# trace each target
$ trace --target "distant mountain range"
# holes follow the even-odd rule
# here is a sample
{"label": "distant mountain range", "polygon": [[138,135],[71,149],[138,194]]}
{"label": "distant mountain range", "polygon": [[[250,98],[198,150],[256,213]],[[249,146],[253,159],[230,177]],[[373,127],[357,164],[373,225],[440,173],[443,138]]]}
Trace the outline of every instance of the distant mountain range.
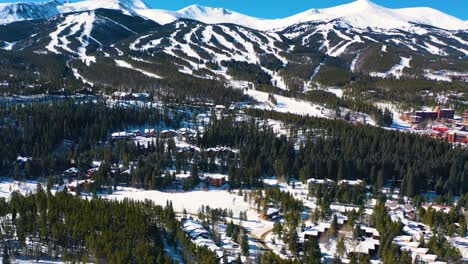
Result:
{"label": "distant mountain range", "polygon": [[88,0],[77,2],[66,2],[57,0],[47,2],[37,3],[28,2],[0,4],[0,23],[8,23],[25,20],[38,19],[46,19],[59,14],[100,9],[109,9],[120,10],[127,14],[139,15],[152,20],[160,24],[167,24],[179,19],[191,19],[210,24],[229,23],[243,26],[259,30],[276,30],[288,27],[292,25],[307,22],[324,22],[338,20],[344,25],[360,28],[370,27],[374,28],[391,29],[411,28],[415,24],[419,24],[452,30],[463,30],[468,29],[468,22],[428,7],[418,8],[390,9],[375,4],[367,0],[359,0],[352,3],[324,9],[312,9],[289,17],[278,19],[263,19],[249,16],[222,8],[215,8],[193,5],[177,11],[171,11],[155,9],[150,9],[142,0]]}
{"label": "distant mountain range", "polygon": [[[37,55],[48,54],[65,56],[69,60],[80,61],[89,66],[102,61],[115,61],[113,67],[133,69],[147,76],[164,78],[171,72],[156,65],[170,63],[181,73],[201,78],[230,78],[228,69],[246,65],[234,65],[231,61],[247,64],[258,78],[260,72],[269,76],[273,85],[284,89],[296,86],[302,89],[312,82],[335,86],[343,85],[357,74],[380,78],[398,78],[402,77],[451,81],[453,77],[447,77],[447,71],[456,76],[467,74],[468,26],[467,22],[430,8],[415,8],[391,9],[379,6],[367,0],[359,0],[349,4],[323,9],[313,9],[290,17],[279,19],[263,19],[247,16],[230,10],[193,5],[178,11],[150,9],[141,0],[87,0],[73,3],[56,0],[42,3],[22,3],[0,4],[0,48],[18,52],[32,52]],[[69,61],[66,66],[71,67],[77,78],[86,79],[74,65]],[[246,77],[241,74],[237,78]],[[252,78],[244,78],[251,82]]]}

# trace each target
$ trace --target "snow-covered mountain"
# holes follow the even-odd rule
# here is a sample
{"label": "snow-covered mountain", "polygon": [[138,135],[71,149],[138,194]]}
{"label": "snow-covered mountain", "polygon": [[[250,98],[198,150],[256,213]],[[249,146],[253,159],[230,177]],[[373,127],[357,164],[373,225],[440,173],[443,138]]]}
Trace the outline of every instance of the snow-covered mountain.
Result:
{"label": "snow-covered mountain", "polygon": [[57,8],[57,7],[63,3],[57,0],[52,0],[54,1],[35,3],[28,2],[20,3],[0,3],[0,24],[2,24],[25,20],[45,19],[56,15],[60,13]]}
{"label": "snow-covered mountain", "polygon": [[222,8],[215,8],[193,5],[177,11],[151,9],[141,0],[85,0],[73,3],[54,0],[49,2],[37,3],[20,3],[0,4],[0,23],[7,23],[24,20],[48,18],[60,13],[79,12],[100,9],[107,9],[120,10],[126,14],[139,15],[152,20],[160,24],[167,24],[179,19],[190,19],[209,24],[218,24],[225,23],[234,24],[258,30],[280,30],[298,24],[309,22],[321,22],[338,21],[344,26],[359,28],[402,29],[411,29],[415,23],[449,30],[468,30],[468,22],[428,7],[414,8],[392,9],[380,6],[368,0],[361,0],[331,8],[319,9],[312,9],[289,17],[276,19],[265,19],[253,17]]}
{"label": "snow-covered mountain", "polygon": [[75,12],[90,11],[98,9],[104,9],[119,10],[126,14],[137,15],[137,12],[144,10],[150,10],[148,6],[141,0],[87,0],[76,2],[72,2],[60,0],[53,0],[45,2],[24,2],[6,3],[0,4],[0,24],[4,24],[19,21],[41,19],[47,19],[59,14]]}
{"label": "snow-covered mountain", "polygon": [[150,9],[143,1],[139,0],[83,0],[85,1],[73,2],[67,2],[59,6],[58,7],[59,12],[62,13],[78,12],[94,10],[99,9],[104,9],[119,10],[126,14],[137,14],[141,10]]}
{"label": "snow-covered mountain", "polygon": [[[3,10],[18,10],[7,21],[24,20],[28,21],[0,25],[0,49],[21,53],[25,51],[37,54],[62,56],[67,59],[84,62],[81,71],[96,64],[101,64],[129,68],[129,65],[140,64],[139,70],[160,76],[170,76],[176,71],[194,76],[214,78],[225,77],[227,68],[244,69],[259,76],[262,81],[283,88],[302,89],[311,81],[341,86],[353,75],[381,78],[389,76],[425,78],[427,72],[466,72],[466,59],[468,55],[468,31],[464,28],[466,22],[429,8],[388,9],[363,0],[332,8],[310,10],[287,18],[274,20],[259,19],[221,8],[211,8],[193,5],[178,11],[149,9],[142,0],[88,0],[74,3],[56,1],[39,4],[2,4]],[[173,64],[171,68],[160,66]]]}

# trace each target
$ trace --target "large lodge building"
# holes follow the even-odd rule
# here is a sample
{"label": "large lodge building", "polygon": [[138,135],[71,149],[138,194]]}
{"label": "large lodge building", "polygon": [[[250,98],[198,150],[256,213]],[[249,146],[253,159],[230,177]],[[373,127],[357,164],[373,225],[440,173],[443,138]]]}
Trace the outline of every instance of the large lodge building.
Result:
{"label": "large lodge building", "polygon": [[[433,111],[424,111],[406,112],[401,115],[402,119],[410,123],[416,127],[421,123],[427,121],[439,121],[442,125],[441,127],[437,126],[433,126],[429,134],[434,137],[439,138],[443,138],[453,143],[463,143],[468,144],[468,110],[465,110],[463,116],[463,121],[458,121],[454,119],[455,113],[454,109],[442,109],[438,107]],[[444,124],[450,124],[450,128],[445,126]]]}
{"label": "large lodge building", "polygon": [[438,107],[433,111],[423,111],[407,112],[403,113],[401,117],[403,120],[408,121],[412,123],[419,123],[424,121],[435,120],[445,120],[454,119],[455,111],[456,110],[450,109],[442,109]]}

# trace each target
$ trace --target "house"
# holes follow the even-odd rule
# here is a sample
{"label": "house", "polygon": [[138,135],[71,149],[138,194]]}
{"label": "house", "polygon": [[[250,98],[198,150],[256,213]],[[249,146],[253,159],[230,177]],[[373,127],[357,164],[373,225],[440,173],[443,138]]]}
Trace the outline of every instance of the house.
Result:
{"label": "house", "polygon": [[90,168],[89,170],[88,168],[86,175],[88,178],[92,178],[94,175],[99,169],[100,168]]}
{"label": "house", "polygon": [[339,181],[339,185],[346,185],[353,186],[360,185],[362,184],[362,180],[358,180],[360,179],[356,180],[343,180]]}
{"label": "house", "polygon": [[308,185],[315,184],[320,185],[327,184],[331,184],[335,181],[328,179],[319,179],[311,178],[307,180]]}
{"label": "house", "polygon": [[319,238],[328,231],[331,227],[331,223],[326,223],[322,222],[317,225],[313,225],[315,226],[305,228],[299,235],[299,240],[302,242],[304,242],[308,240],[309,238],[314,237]]}
{"label": "house", "polygon": [[205,181],[210,185],[215,187],[219,187],[223,186],[226,182],[226,180],[227,176],[222,174],[206,174],[205,177]]}
{"label": "house", "polygon": [[218,247],[211,237],[210,232],[200,223],[196,220],[190,218],[182,221],[182,229],[191,239],[193,243],[200,247],[204,246],[217,254],[218,258],[222,258],[224,254],[223,253],[220,247]]}
{"label": "house", "polygon": [[130,95],[132,96],[131,97],[137,100],[142,100],[147,99],[151,97],[150,94],[146,93],[134,93]]}
{"label": "house", "polygon": [[400,208],[400,204],[399,206],[398,201],[388,200],[387,199],[385,206],[388,209],[392,211],[394,211]]}
{"label": "house", "polygon": [[77,191],[77,190],[78,185],[81,190],[83,190],[84,189],[86,184],[94,182],[92,181],[85,180],[82,180],[78,181],[74,181],[67,185],[68,190],[73,192]]}
{"label": "house", "polygon": [[360,243],[356,246],[348,249],[348,254],[365,255],[373,256],[377,254],[379,246],[380,246],[380,241],[372,238],[366,238],[365,240],[358,242]]}
{"label": "house", "polygon": [[63,172],[63,176],[68,177],[74,178],[78,176],[79,170],[77,168],[73,167],[68,169]]}
{"label": "house", "polygon": [[455,110],[451,109],[442,109],[439,107],[437,107],[436,110],[438,117],[438,119],[453,119],[455,114]]}
{"label": "house", "polygon": [[140,130],[136,129],[137,130],[132,130],[129,132],[135,136],[141,136],[142,134]]}
{"label": "house", "polygon": [[18,156],[16,160],[15,161],[16,164],[23,166],[29,161],[33,160],[32,159],[31,157],[24,157]]}
{"label": "house", "polygon": [[135,134],[131,133],[128,133],[124,131],[120,132],[115,132],[111,134],[112,139],[116,140],[117,139],[125,139],[135,137]]}
{"label": "house", "polygon": [[178,139],[181,140],[186,141],[190,139],[190,130],[186,128],[181,128],[180,130],[179,128],[178,135],[179,135]]}
{"label": "house", "polygon": [[361,226],[361,230],[363,230],[365,234],[366,237],[371,238],[378,240],[380,239],[380,234],[378,230],[374,228],[369,227]]}
{"label": "house", "polygon": [[114,92],[112,95],[112,99],[117,100],[127,100],[131,99],[132,95],[132,93],[128,92]]}
{"label": "house", "polygon": [[162,130],[160,133],[161,138],[167,139],[169,138],[173,138],[173,137],[177,136],[177,132],[173,130]]}
{"label": "house", "polygon": [[148,138],[150,137],[154,137],[156,136],[156,132],[155,129],[145,129],[144,132],[144,136]]}
{"label": "house", "polygon": [[278,209],[270,207],[270,208],[267,209],[266,216],[265,214],[266,219],[270,220],[274,220],[278,218],[280,215],[280,211]]}

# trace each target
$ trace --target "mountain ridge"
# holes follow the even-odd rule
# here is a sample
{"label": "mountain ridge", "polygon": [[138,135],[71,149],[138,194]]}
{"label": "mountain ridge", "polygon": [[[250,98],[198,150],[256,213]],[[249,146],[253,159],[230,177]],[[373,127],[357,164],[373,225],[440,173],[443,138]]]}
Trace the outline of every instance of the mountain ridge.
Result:
{"label": "mountain ridge", "polygon": [[0,19],[0,24],[10,23],[23,20],[40,19],[46,19],[59,14],[93,10],[102,8],[107,9],[121,10],[124,14],[138,15],[161,24],[167,24],[179,19],[192,19],[208,24],[234,24],[258,30],[267,31],[281,30],[295,24],[320,21],[325,22],[339,20],[344,25],[357,28],[370,28],[392,29],[411,28],[415,23],[450,30],[468,30],[468,22],[429,7],[418,7],[394,9],[384,7],[367,0],[358,0],[351,3],[323,9],[311,9],[285,18],[267,19],[250,16],[231,10],[223,8],[208,7],[197,5],[192,5],[176,11],[149,8],[142,0],[87,0],[76,2],[67,2],[56,0],[39,3],[12,3],[0,4],[0,15],[5,18]]}

